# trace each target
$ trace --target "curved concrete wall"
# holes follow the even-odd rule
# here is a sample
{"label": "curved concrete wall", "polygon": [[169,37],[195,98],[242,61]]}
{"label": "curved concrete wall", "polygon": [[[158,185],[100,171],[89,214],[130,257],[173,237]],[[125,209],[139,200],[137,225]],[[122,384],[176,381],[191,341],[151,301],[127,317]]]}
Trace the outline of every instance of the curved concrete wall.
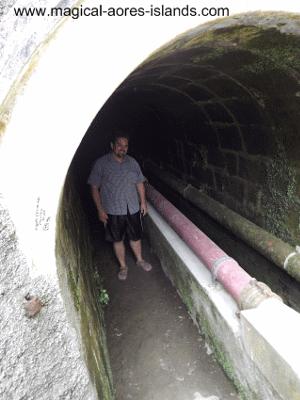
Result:
{"label": "curved concrete wall", "polygon": [[[86,18],[75,20],[69,19],[57,30],[53,30],[61,20],[31,18],[18,21],[14,19],[11,9],[5,8],[1,28],[1,101],[1,185],[5,206],[9,210],[19,241],[19,245],[27,263],[25,269],[18,256],[13,263],[7,256],[2,259],[4,267],[0,271],[6,275],[1,290],[1,302],[8,308],[1,323],[9,327],[1,337],[1,351],[3,356],[7,352],[0,393],[5,398],[21,398],[31,393],[32,398],[96,398],[95,383],[100,396],[111,398],[110,382],[103,384],[93,381],[93,374],[101,355],[97,356],[89,374],[85,361],[90,354],[83,342],[80,320],[76,311],[74,301],[66,283],[67,275],[64,262],[57,263],[56,255],[64,255],[58,247],[55,252],[58,210],[65,177],[74,153],[88,127],[100,108],[123,79],[157,47],[181,30],[179,23],[168,30],[164,19],[156,21],[155,36],[149,34],[153,26],[153,19],[114,20]],[[28,319],[23,311],[26,293],[38,296],[44,305],[36,317]],[[6,237],[16,246],[14,227]],[[46,341],[49,345],[49,358],[44,358]],[[55,328],[56,334],[50,344],[47,340]],[[23,6],[22,1],[4,3],[8,6],[13,4]],[[63,1],[59,5],[68,6],[73,2]],[[29,347],[33,358],[28,360],[27,353]],[[84,4],[99,6],[93,0]],[[24,335],[27,342],[15,339]],[[4,225],[10,224],[5,216]],[[44,6],[50,5],[48,1],[43,1]],[[17,272],[18,280],[12,279]],[[71,375],[65,374],[66,369],[70,371]],[[13,338],[9,347],[9,337]]]}

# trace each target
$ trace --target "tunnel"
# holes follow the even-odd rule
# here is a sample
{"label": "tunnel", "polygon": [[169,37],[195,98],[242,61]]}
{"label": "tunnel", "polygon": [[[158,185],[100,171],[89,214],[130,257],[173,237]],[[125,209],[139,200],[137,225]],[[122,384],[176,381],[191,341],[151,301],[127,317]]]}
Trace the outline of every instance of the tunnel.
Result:
{"label": "tunnel", "polygon": [[[299,40],[279,31],[273,27],[265,28],[255,27],[250,24],[222,27],[213,31],[192,33],[174,41],[147,60],[122,83],[99,112],[77,150],[72,164],[81,193],[85,191],[88,172],[97,155],[109,150],[110,132],[120,128],[131,136],[132,152],[142,165],[149,180],[184,208],[192,219],[193,210],[168,183],[168,178],[162,181],[162,173],[168,173],[178,178],[183,184],[190,185],[292,246],[296,246],[299,233],[298,211],[298,119],[299,87],[298,82]],[[267,273],[257,271],[259,278],[271,284],[269,268]],[[293,286],[293,281],[287,278],[286,286]],[[208,227],[210,236],[214,234]]]}
{"label": "tunnel", "polygon": [[94,223],[97,217],[85,183],[94,160],[109,151],[112,131],[118,130],[130,135],[130,151],[143,167],[147,179],[224,249],[238,260],[243,267],[259,280],[265,282],[293,308],[299,311],[299,283],[284,271],[280,270],[269,260],[248,246],[229,230],[219,225],[217,221],[179,193],[170,182],[175,178],[183,185],[189,185],[291,246],[296,246],[299,232],[297,200],[298,148],[298,111],[299,37],[292,37],[272,26],[267,27],[253,26],[250,21],[246,24],[236,24],[202,32],[197,30],[175,40],[143,62],[117,89],[99,112],[83,139],[74,157],[69,174],[81,196],[86,211]]}
{"label": "tunnel", "polygon": [[[274,308],[278,315],[290,315],[297,329],[297,318],[300,306],[299,287],[299,165],[299,52],[299,15],[279,13],[251,13],[205,24],[182,34],[153,53],[129,73],[108,97],[108,91],[93,98],[93,107],[82,111],[85,117],[80,120],[56,98],[61,109],[56,116],[48,115],[47,124],[37,116],[33,131],[43,126],[49,136],[64,113],[68,113],[66,138],[54,143],[53,153],[65,168],[56,178],[54,157],[54,173],[48,175],[49,185],[42,183],[25,204],[30,215],[21,222],[22,210],[14,203],[7,182],[3,185],[12,219],[16,226],[27,257],[32,249],[34,256],[29,276],[12,282],[19,291],[15,307],[25,298],[25,294],[41,296],[43,307],[37,317],[26,319],[19,311],[18,318],[27,328],[32,321],[37,331],[44,315],[50,319],[49,326],[44,322],[41,346],[47,348],[47,357],[41,361],[33,354],[30,366],[48,363],[55,366],[53,376],[48,371],[45,378],[38,378],[33,397],[55,378],[59,382],[46,391],[47,398],[76,398],[75,391],[80,398],[114,399],[114,386],[104,320],[107,281],[105,277],[110,251],[102,239],[102,228],[97,218],[87,185],[87,177],[95,160],[110,150],[111,132],[121,130],[130,136],[130,152],[140,164],[147,181],[256,280],[265,284],[283,300],[273,299],[261,310],[262,320]],[[233,335],[224,346],[210,323],[200,312],[206,308],[194,293],[195,282],[188,272],[180,276],[170,272],[172,282],[201,333],[215,350],[216,358],[234,384],[242,399],[299,399],[299,366],[281,355],[280,349],[266,362],[267,348],[275,345],[267,342],[267,334],[258,340],[251,331],[250,322],[256,327],[256,309],[245,310],[230,307]],[[157,242],[165,240],[155,222],[155,210],[147,216],[145,233],[151,257],[160,258],[167,276],[171,265],[177,263],[171,250],[162,249]],[[53,348],[65,360],[71,347],[67,375],[50,356]],[[37,161],[47,158],[47,140],[41,134],[37,139]],[[18,253],[11,262],[23,277],[28,274],[23,256]],[[2,122],[2,129],[21,129],[12,110],[11,121]],[[15,250],[13,228],[11,232],[3,231],[10,246],[6,258]],[[34,214],[34,246],[25,229]],[[18,370],[18,360],[23,354],[12,355],[13,365],[5,364],[8,371]],[[31,95],[39,102],[39,79],[33,80]],[[19,113],[24,106],[26,96],[15,104],[20,121],[27,116]],[[35,166],[26,170],[34,175],[32,189],[40,179]],[[67,98],[74,96],[79,88],[67,85]],[[281,381],[272,368],[272,359],[279,371],[286,374]],[[13,291],[4,286],[0,296],[5,299]],[[51,256],[47,260],[41,250],[45,242]],[[212,308],[213,321],[219,321],[218,309]],[[13,160],[5,158],[4,165],[12,170]],[[11,226],[5,210],[2,225]],[[64,154],[64,140],[73,141]],[[276,316],[270,315],[270,325],[276,327]],[[235,330],[240,317],[243,321],[241,331]],[[4,386],[3,395],[11,394],[11,388]],[[51,102],[51,81],[46,89]],[[59,384],[65,374],[69,384]],[[110,279],[117,279],[112,266]],[[4,150],[16,144],[12,139]],[[51,345],[45,345],[52,332]],[[79,133],[72,140],[72,130]],[[15,178],[17,173],[11,172],[10,179]],[[217,326],[224,329],[229,322]],[[223,331],[224,338],[232,334]],[[59,312],[61,321],[55,321]],[[239,338],[245,334],[245,342]],[[22,391],[16,391],[21,399]],[[19,370],[17,376],[24,376]],[[50,267],[54,261],[56,268]]]}

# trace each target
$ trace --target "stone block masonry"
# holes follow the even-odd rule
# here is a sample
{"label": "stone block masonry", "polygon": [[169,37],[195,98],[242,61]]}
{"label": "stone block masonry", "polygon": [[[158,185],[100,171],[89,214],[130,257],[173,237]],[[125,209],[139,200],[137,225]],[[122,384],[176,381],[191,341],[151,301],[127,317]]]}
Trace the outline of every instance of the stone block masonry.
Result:
{"label": "stone block masonry", "polygon": [[[166,170],[171,166],[173,173],[225,204],[270,232],[293,245],[297,245],[300,232],[293,221],[299,221],[299,213],[295,203],[299,203],[298,182],[300,136],[299,131],[299,73],[299,15],[289,20],[289,15],[273,14],[269,18],[259,12],[244,20],[242,16],[229,23],[204,27],[195,30],[188,35],[183,35],[155,53],[121,85],[121,89],[137,103],[144,102],[153,106],[159,102],[158,108],[161,120],[168,120],[168,125],[153,127],[151,138],[159,149],[162,138],[172,150],[175,139],[178,151],[161,153],[159,164]],[[149,72],[151,72],[151,90],[149,86]]]}

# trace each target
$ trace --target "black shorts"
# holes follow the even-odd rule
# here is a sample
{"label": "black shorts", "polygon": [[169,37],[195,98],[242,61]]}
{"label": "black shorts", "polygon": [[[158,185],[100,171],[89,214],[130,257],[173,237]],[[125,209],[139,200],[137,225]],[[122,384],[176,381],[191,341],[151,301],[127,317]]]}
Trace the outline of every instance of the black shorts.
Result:
{"label": "black shorts", "polygon": [[114,215],[108,214],[108,220],[105,226],[105,239],[110,242],[116,242],[123,241],[126,235],[129,240],[136,241],[141,239],[143,230],[141,213],[139,212],[134,214],[120,215]]}

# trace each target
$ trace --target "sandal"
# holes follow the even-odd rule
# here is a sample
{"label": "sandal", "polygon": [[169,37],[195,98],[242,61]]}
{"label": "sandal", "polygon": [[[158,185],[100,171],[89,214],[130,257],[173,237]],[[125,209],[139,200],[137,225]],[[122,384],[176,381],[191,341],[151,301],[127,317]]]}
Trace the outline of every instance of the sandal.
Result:
{"label": "sandal", "polygon": [[118,275],[118,279],[121,280],[126,280],[128,271],[128,267],[124,266],[126,267],[120,267],[120,269]]}
{"label": "sandal", "polygon": [[141,267],[144,271],[149,272],[152,268],[151,264],[145,261],[146,260],[140,260],[142,261],[137,261],[137,266]]}

